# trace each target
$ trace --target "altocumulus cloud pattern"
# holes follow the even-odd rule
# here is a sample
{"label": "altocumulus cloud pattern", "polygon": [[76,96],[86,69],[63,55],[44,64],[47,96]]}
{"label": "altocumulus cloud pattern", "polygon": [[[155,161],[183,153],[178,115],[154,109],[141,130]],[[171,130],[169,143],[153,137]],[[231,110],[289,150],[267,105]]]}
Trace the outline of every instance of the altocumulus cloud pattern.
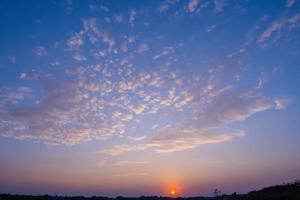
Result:
{"label": "altocumulus cloud pattern", "polygon": [[[35,46],[27,46],[26,55],[31,61],[21,63],[30,67],[19,72],[14,78],[19,80],[14,85],[0,85],[0,134],[5,137],[27,140],[33,140],[52,145],[74,145],[94,140],[111,140],[119,137],[123,142],[103,150],[107,154],[118,155],[124,152],[150,150],[160,153],[173,152],[197,147],[201,145],[226,142],[236,138],[244,137],[247,133],[241,128],[236,128],[235,125],[260,112],[283,109],[291,102],[291,98],[283,98],[264,93],[263,88],[269,78],[281,69],[271,63],[263,63],[269,66],[267,70],[249,61],[252,57],[263,59],[263,51],[272,51],[273,47],[283,45],[281,41],[291,41],[299,31],[300,14],[293,10],[294,1],[287,1],[283,6],[286,11],[280,14],[274,11],[268,13],[258,10],[260,17],[249,19],[248,15],[255,9],[244,2],[239,3],[219,0],[211,1],[169,1],[162,2],[145,2],[148,6],[124,6],[92,4],[83,6],[81,15],[72,19],[55,38],[39,37]],[[76,3],[68,1],[57,6],[65,12],[66,17],[77,14]],[[20,61],[17,56],[12,55],[8,57],[10,64],[15,65]],[[236,31],[235,23],[247,23]],[[43,24],[44,19],[34,23]],[[134,142],[129,145],[128,141]]]}

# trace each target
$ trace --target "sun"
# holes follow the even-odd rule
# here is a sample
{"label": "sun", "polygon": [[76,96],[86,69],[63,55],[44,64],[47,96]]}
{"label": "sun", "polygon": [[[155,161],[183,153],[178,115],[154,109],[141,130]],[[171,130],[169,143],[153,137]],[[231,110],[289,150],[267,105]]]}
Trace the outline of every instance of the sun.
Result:
{"label": "sun", "polygon": [[176,191],[175,193],[175,190],[172,190],[170,191],[171,195],[175,195]]}

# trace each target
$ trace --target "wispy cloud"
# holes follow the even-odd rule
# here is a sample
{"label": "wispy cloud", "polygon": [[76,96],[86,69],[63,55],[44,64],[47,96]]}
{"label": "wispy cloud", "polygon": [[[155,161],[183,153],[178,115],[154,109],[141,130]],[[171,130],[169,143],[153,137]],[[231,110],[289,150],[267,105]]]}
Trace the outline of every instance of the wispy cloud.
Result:
{"label": "wispy cloud", "polygon": [[81,53],[79,52],[73,52],[72,55],[73,59],[77,60],[78,61],[84,61],[88,59]]}
{"label": "wispy cloud", "polygon": [[82,35],[77,33],[73,36],[73,37],[69,39],[67,43],[68,43],[68,46],[72,48],[75,47],[81,46],[85,43],[84,42],[82,38]]}
{"label": "wispy cloud", "polygon": [[60,2],[60,5],[65,9],[65,13],[68,15],[71,15],[73,11],[73,1],[71,0],[64,0]]}
{"label": "wispy cloud", "polygon": [[190,0],[187,6],[187,10],[190,12],[195,12],[198,6],[199,2],[198,0]]}
{"label": "wispy cloud", "polygon": [[136,20],[136,15],[137,13],[135,9],[130,9],[129,14],[129,24],[130,22],[131,26],[134,26],[135,18]]}
{"label": "wispy cloud", "polygon": [[281,20],[277,20],[273,22],[271,26],[264,31],[260,36],[257,41],[260,43],[262,43],[270,37],[271,37],[272,34],[278,31],[283,27],[283,23],[285,23]]}
{"label": "wispy cloud", "polygon": [[227,4],[227,0],[214,0],[215,11],[217,12],[221,12],[226,5]]}
{"label": "wispy cloud", "polygon": [[[235,123],[241,122],[258,113],[272,109],[283,109],[289,104],[288,100],[264,96],[261,91],[264,81],[255,77],[255,86],[245,89],[243,80],[240,73],[242,66],[246,65],[241,57],[248,55],[249,51],[245,46],[223,53],[228,57],[218,60],[219,64],[213,68],[204,57],[194,63],[194,51],[187,47],[202,37],[193,34],[182,37],[173,42],[166,40],[164,34],[148,38],[136,33],[136,29],[150,26],[140,14],[149,11],[132,8],[123,12],[116,12],[102,19],[90,17],[79,19],[78,30],[70,30],[64,39],[56,39],[55,51],[66,54],[52,58],[45,47],[39,45],[32,51],[37,55],[42,57],[37,60],[44,59],[52,69],[45,68],[38,71],[28,69],[19,72],[19,81],[27,87],[1,87],[0,116],[1,129],[0,134],[8,137],[37,140],[50,144],[74,145],[93,140],[107,139],[117,137],[122,141],[117,145],[104,151],[109,154],[116,155],[126,152],[149,150],[161,153],[170,152],[193,148],[203,145],[225,142],[246,135],[244,130],[220,131],[224,125],[230,127]],[[189,19],[197,20],[196,13],[208,6],[216,11],[210,13],[220,16],[228,2],[220,0],[210,1],[191,0],[181,4],[168,0],[155,6],[162,13],[158,16],[170,15],[178,17],[175,21],[179,22]],[[265,29],[259,27],[254,31],[262,31],[254,37],[258,44],[263,44],[284,30],[289,32],[299,26],[300,18],[298,12],[275,19],[269,25],[267,19],[260,23],[266,23]],[[205,38],[215,33],[214,29],[223,25],[211,23],[202,26]],[[90,11],[108,14],[111,8],[100,5],[89,5]],[[112,22],[133,30],[120,33],[110,28]],[[174,15],[169,8],[174,5],[178,10]],[[147,130],[146,135],[139,135],[142,130]],[[67,1],[70,7],[73,1]],[[16,59],[11,58],[11,63]]]}
{"label": "wispy cloud", "polygon": [[133,145],[118,145],[110,149],[103,151],[112,155],[119,155],[126,152],[135,151],[140,151],[148,149],[151,149],[159,153],[166,153],[194,148],[202,145],[219,143],[229,141],[236,137],[240,137],[245,135],[244,130],[238,130],[224,133],[219,130],[222,126],[245,120],[255,114],[270,109],[275,109],[284,108],[284,104],[283,101],[273,100],[260,95],[253,90],[247,90],[235,92],[224,92],[232,87],[230,86],[219,90],[220,92],[214,92],[214,95],[210,95],[211,99],[205,109],[201,111],[191,120],[185,125],[180,125],[168,127],[159,130],[161,131],[153,137],[147,143],[131,146]]}
{"label": "wispy cloud", "polygon": [[286,0],[286,6],[289,7],[293,6],[295,2],[295,0]]}
{"label": "wispy cloud", "polygon": [[275,106],[275,108],[280,110],[285,108],[293,101],[290,99],[276,99],[274,100]]}
{"label": "wispy cloud", "polygon": [[114,163],[115,166],[119,166],[134,165],[143,165],[148,164],[148,161],[140,161],[126,160],[120,160],[122,161],[118,161]]}
{"label": "wispy cloud", "polygon": [[140,54],[148,50],[149,48],[147,44],[146,43],[142,43],[139,47],[138,51]]}
{"label": "wispy cloud", "polygon": [[10,63],[15,64],[17,60],[15,56],[9,56],[8,59]]}
{"label": "wispy cloud", "polygon": [[44,56],[48,55],[48,52],[46,48],[42,46],[39,46],[37,47],[33,50],[36,55],[40,56]]}
{"label": "wispy cloud", "polygon": [[119,177],[123,177],[138,176],[147,176],[148,174],[144,172],[131,172],[133,173],[128,173],[116,174],[113,176]]}
{"label": "wispy cloud", "polygon": [[141,141],[145,139],[146,139],[147,136],[145,135],[141,136],[128,136],[128,140],[129,139],[133,141]]}

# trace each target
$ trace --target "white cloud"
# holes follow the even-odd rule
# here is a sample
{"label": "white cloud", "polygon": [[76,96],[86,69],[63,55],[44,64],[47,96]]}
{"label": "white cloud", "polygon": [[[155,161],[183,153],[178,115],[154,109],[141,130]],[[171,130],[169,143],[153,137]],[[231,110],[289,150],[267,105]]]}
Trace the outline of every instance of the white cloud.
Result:
{"label": "white cloud", "polygon": [[207,31],[208,33],[212,31],[216,26],[216,24],[214,24],[210,26],[206,29],[206,33]]}
{"label": "white cloud", "polygon": [[291,30],[297,27],[300,27],[300,13],[297,14],[289,18],[288,20],[289,28],[288,26],[289,30]]}
{"label": "white cloud", "polygon": [[26,73],[21,73],[20,77],[21,79],[25,79],[27,75]]}
{"label": "white cloud", "polygon": [[166,153],[184,150],[194,148],[202,145],[220,143],[232,140],[233,138],[245,136],[245,132],[241,130],[226,132],[220,132],[219,130],[222,126],[245,120],[250,117],[259,112],[274,108],[284,108],[282,101],[274,101],[258,94],[254,91],[241,91],[232,93],[226,92],[233,86],[227,86],[214,92],[219,95],[211,95],[211,99],[205,109],[198,112],[195,118],[188,122],[187,125],[182,124],[177,126],[168,126],[162,129],[145,144],[131,145],[118,145],[104,151],[106,153],[113,155],[119,155],[126,152],[130,152],[141,151],[149,149],[159,153]]}
{"label": "white cloud", "polygon": [[128,36],[128,42],[130,43],[134,43],[135,41],[135,37],[134,36],[130,36],[129,38]]}
{"label": "white cloud", "polygon": [[145,135],[141,136],[128,136],[128,139],[135,141],[141,141],[145,139],[146,139],[147,136]]}
{"label": "white cloud", "polygon": [[137,14],[136,10],[132,9],[129,11],[129,22],[131,25],[132,26],[133,26],[135,21],[136,15]]}
{"label": "white cloud", "polygon": [[[5,94],[0,103],[0,132],[3,136],[21,139],[39,140],[48,144],[57,144],[72,145],[94,140],[103,140],[113,137],[124,137],[136,142],[136,145],[121,144],[105,150],[107,154],[118,155],[124,152],[151,150],[157,152],[169,152],[191,148],[203,145],[228,141],[244,134],[236,134],[240,131],[219,132],[218,129],[222,126],[245,120],[259,112],[274,108],[284,108],[284,102],[262,96],[256,89],[239,91],[234,87],[235,79],[233,75],[232,85],[225,85],[218,76],[226,68],[218,67],[210,70],[201,77],[184,75],[172,69],[162,68],[145,72],[134,72],[128,67],[120,66],[118,61],[118,72],[109,65],[105,66],[105,62],[94,65],[90,65],[83,67],[76,67],[64,68],[64,78],[47,74],[38,74],[34,71],[21,73],[20,77],[23,81],[30,80],[37,88],[41,88],[44,97],[30,95],[31,89],[21,88],[14,91],[8,88],[2,88],[1,95]],[[149,135],[134,136],[146,123],[149,129]],[[183,120],[175,124],[168,121],[175,117]],[[170,124],[167,128],[162,127],[163,124]],[[146,122],[148,116],[153,119]],[[8,106],[11,104],[18,104],[18,106]],[[26,104],[21,102],[27,100]]]}
{"label": "white cloud", "polygon": [[88,60],[86,58],[82,53],[78,52],[73,52],[72,55],[73,59],[74,59],[78,61],[83,61]]}
{"label": "white cloud", "polygon": [[235,137],[240,137],[245,135],[246,134],[242,131],[233,132],[229,133],[220,133],[216,134],[209,132],[210,133],[202,132],[201,130],[193,128],[185,128],[187,129],[175,130],[172,131],[176,131],[171,135],[172,134],[162,135],[158,135],[157,137],[153,138],[153,143],[159,145],[155,146],[154,151],[158,152],[159,153],[167,153],[185,150],[208,144],[214,144],[226,142],[231,140]]}
{"label": "white cloud", "polygon": [[215,127],[219,126],[219,125],[242,121],[258,112],[261,112],[270,109],[274,107],[273,101],[272,100],[254,93],[251,91],[241,91],[243,92],[234,93],[231,95],[225,95],[219,96],[210,103],[206,109],[197,116],[196,121],[199,126],[203,126],[208,128]]}
{"label": "white cloud", "polygon": [[151,148],[151,144],[149,145],[150,144],[140,145],[131,145],[121,144],[123,145],[118,145],[114,146],[111,148],[104,150],[103,152],[108,154],[111,155],[118,155],[128,152],[133,152],[145,150]]}
{"label": "white cloud", "polygon": [[158,153],[168,153],[185,150],[208,144],[215,144],[224,142],[229,141],[236,137],[242,137],[246,134],[242,131],[238,131],[229,133],[219,133],[215,134],[211,132],[205,132],[200,129],[192,128],[179,129],[173,128],[167,128],[166,131],[152,138],[150,142],[145,144],[131,145],[116,145],[109,149],[104,150],[104,152],[110,155],[117,156],[127,152],[135,152],[150,149]]}
{"label": "white cloud", "polygon": [[291,101],[290,99],[275,99],[274,102],[275,104],[275,108],[279,110],[286,108]]}
{"label": "white cloud", "polygon": [[190,0],[187,6],[188,11],[191,12],[195,12],[198,6],[199,2],[198,0]]}
{"label": "white cloud", "polygon": [[39,75],[34,71],[26,73],[24,72],[20,74],[20,78],[26,80],[38,80],[39,79]]}
{"label": "white cloud", "polygon": [[140,54],[144,52],[149,50],[149,48],[147,44],[146,43],[142,43],[139,47],[138,51]]}
{"label": "white cloud", "polygon": [[142,114],[145,109],[145,106],[143,105],[142,105],[132,108],[132,111],[137,115],[141,114],[141,112]]}
{"label": "white cloud", "polygon": [[37,47],[33,50],[36,55],[40,56],[44,56],[48,54],[48,52],[46,48],[42,46],[39,46]]}
{"label": "white cloud", "polygon": [[[93,44],[94,44],[97,42],[99,42],[99,40],[108,45],[107,53],[112,51],[115,44],[116,43],[114,39],[108,32],[104,30],[100,30],[97,24],[97,19],[95,18],[86,18],[88,19],[83,19],[83,23],[84,29],[79,32],[79,39],[83,36],[87,36],[88,40]],[[75,43],[79,44],[81,43],[80,40],[77,39]]]}
{"label": "white cloud", "polygon": [[[12,105],[17,104],[28,98],[28,95],[32,92],[31,88],[23,86],[19,87],[12,88],[6,87],[2,87],[0,86],[0,116],[1,118],[1,114],[7,114],[3,109],[3,108],[5,105],[14,104]],[[1,120],[7,121],[5,120],[5,118]],[[0,123],[1,125],[1,121],[0,119]],[[7,118],[6,118],[7,120],[9,119]]]}
{"label": "white cloud", "polygon": [[272,34],[282,29],[282,28],[284,24],[285,23],[281,20],[275,20],[270,27],[269,27],[261,34],[257,40],[258,43],[262,43],[266,41],[268,38],[272,36]]}
{"label": "white cloud", "polygon": [[83,45],[84,43],[84,42],[81,35],[77,33],[77,35],[76,33],[73,37],[69,39],[67,43],[69,47],[73,48],[74,47],[78,47]]}
{"label": "white cloud", "polygon": [[122,161],[118,161],[113,164],[116,166],[120,166],[135,165],[143,165],[148,164],[148,161],[144,161],[128,160],[120,160]]}

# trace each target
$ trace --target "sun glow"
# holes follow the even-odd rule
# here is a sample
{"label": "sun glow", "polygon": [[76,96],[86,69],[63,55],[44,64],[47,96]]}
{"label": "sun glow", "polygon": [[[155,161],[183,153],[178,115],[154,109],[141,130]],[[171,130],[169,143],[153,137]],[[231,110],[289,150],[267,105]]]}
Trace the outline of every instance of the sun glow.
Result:
{"label": "sun glow", "polygon": [[172,190],[170,191],[171,195],[175,195],[176,191],[175,193],[175,190]]}

